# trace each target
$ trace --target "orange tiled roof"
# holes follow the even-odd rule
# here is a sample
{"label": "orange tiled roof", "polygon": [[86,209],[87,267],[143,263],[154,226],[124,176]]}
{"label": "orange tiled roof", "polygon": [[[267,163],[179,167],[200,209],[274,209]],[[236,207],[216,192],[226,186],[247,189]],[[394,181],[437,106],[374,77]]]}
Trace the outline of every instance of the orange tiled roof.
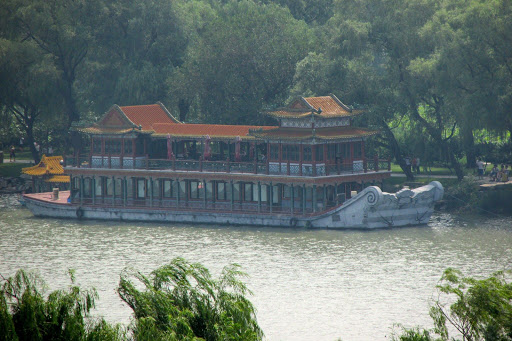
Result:
{"label": "orange tiled roof", "polygon": [[165,107],[162,103],[158,102],[155,104],[148,105],[126,106],[120,107],[114,104],[102,117],[98,122],[88,127],[76,127],[75,130],[85,133],[92,134],[123,134],[135,131],[138,133],[149,133],[153,132],[152,125],[156,123],[175,124],[181,124]]}
{"label": "orange tiled roof", "polygon": [[322,140],[349,139],[367,137],[373,135],[378,134],[378,131],[370,130],[349,126],[347,127],[334,127],[310,129],[296,128],[280,128],[263,131],[252,131],[251,134],[259,138],[271,140],[310,140],[314,138]]}
{"label": "orange tiled roof", "polygon": [[154,133],[155,136],[166,136],[169,134],[174,137],[202,137],[208,135],[213,139],[218,138],[235,138],[239,136],[243,139],[254,139],[254,137],[249,135],[249,130],[256,129],[262,129],[263,131],[278,128],[274,126],[257,126],[235,125],[223,125],[201,124],[164,124],[158,123],[153,125]]}
{"label": "orange tiled roof", "polygon": [[267,113],[270,115],[279,118],[302,118],[314,115],[323,118],[353,116],[362,112],[354,110],[342,103],[335,95],[332,94],[328,96],[312,97],[303,98],[305,97],[300,97],[294,101],[287,107],[278,109],[278,110]]}
{"label": "orange tiled roof", "polygon": [[62,156],[54,156],[48,157],[45,155],[43,155],[39,164],[31,167],[22,168],[22,173],[34,176],[40,176],[48,174],[57,175],[63,174],[64,172],[63,168],[60,162],[63,160]]}
{"label": "orange tiled roof", "polygon": [[173,117],[161,103],[156,104],[148,105],[126,106],[119,107],[121,111],[125,114],[127,118],[137,126],[142,126],[142,130],[152,130],[152,126],[156,123],[162,123],[173,124],[180,123],[177,119]]}

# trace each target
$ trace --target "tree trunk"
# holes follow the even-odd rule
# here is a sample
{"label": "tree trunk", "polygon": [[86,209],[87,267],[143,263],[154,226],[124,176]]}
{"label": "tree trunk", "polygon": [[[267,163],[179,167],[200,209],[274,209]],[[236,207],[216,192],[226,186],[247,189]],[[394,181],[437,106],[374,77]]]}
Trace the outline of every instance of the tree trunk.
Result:
{"label": "tree trunk", "polygon": [[40,159],[40,155],[36,148],[34,144],[35,140],[34,138],[33,131],[34,120],[32,119],[26,119],[25,121],[24,128],[27,138],[27,143],[31,152],[35,164],[39,163]]}
{"label": "tree trunk", "polygon": [[466,155],[466,168],[470,169],[475,167],[476,163],[476,157],[477,157],[474,143],[473,128],[469,127],[467,123],[460,125],[461,132],[462,138],[463,148]]}
{"label": "tree trunk", "polygon": [[178,103],[179,115],[179,120],[182,122],[184,122],[188,113],[190,109],[190,101],[180,98]]}
{"label": "tree trunk", "polygon": [[403,171],[406,176],[407,180],[411,181],[414,180],[414,176],[410,167],[407,166],[400,147],[392,131],[387,124],[383,121],[381,121],[381,126],[383,129],[385,137],[388,142],[389,147],[392,154],[396,161],[399,165]]}

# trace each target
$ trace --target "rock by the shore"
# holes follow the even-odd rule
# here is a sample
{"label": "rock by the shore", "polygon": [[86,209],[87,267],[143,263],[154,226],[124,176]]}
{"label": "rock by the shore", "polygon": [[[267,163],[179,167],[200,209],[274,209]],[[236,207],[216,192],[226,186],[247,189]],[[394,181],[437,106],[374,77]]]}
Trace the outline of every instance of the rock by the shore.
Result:
{"label": "rock by the shore", "polygon": [[0,177],[0,194],[20,193],[28,191],[30,188],[30,186],[25,179],[18,177]]}

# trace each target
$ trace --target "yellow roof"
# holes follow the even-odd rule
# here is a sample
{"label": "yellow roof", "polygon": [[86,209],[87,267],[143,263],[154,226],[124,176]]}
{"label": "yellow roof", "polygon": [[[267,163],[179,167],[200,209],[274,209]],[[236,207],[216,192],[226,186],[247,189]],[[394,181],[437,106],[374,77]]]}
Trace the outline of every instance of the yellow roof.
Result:
{"label": "yellow roof", "polygon": [[69,183],[70,181],[70,176],[66,175],[55,175],[50,178],[46,180],[45,181],[45,182],[58,183]]}
{"label": "yellow roof", "polygon": [[43,155],[41,160],[38,165],[30,167],[22,168],[22,172],[29,175],[36,176],[40,176],[48,174],[55,175],[59,175],[64,173],[63,166],[62,168],[61,161],[63,160],[62,156],[54,156],[48,157],[45,155]]}

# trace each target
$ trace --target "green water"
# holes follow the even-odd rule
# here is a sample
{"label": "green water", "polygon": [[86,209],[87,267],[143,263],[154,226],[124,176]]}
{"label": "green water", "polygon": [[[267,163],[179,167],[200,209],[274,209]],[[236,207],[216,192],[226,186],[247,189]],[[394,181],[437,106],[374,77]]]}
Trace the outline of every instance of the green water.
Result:
{"label": "green water", "polygon": [[370,231],[317,231],[270,228],[178,225],[61,220],[34,218],[29,211],[17,205],[14,196],[2,196],[0,200],[0,275],[10,276],[19,268],[37,270],[54,290],[68,285],[66,269],[75,268],[78,282],[83,287],[96,287],[100,296],[95,314],[106,317],[107,321],[129,323],[130,311],[118,298],[115,290],[121,271],[128,266],[147,273],[177,256],[206,265],[216,275],[227,263],[239,263],[250,276],[247,282],[254,295],[252,299],[258,310],[257,316],[268,340],[383,340],[389,334],[394,323],[429,327],[428,305],[437,282],[446,267],[455,267],[472,276],[481,277],[505,268],[512,268],[512,218],[455,217],[448,214],[436,214],[428,226]]}

